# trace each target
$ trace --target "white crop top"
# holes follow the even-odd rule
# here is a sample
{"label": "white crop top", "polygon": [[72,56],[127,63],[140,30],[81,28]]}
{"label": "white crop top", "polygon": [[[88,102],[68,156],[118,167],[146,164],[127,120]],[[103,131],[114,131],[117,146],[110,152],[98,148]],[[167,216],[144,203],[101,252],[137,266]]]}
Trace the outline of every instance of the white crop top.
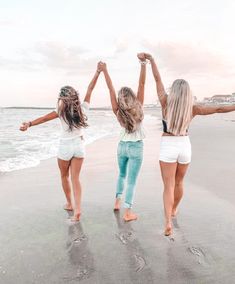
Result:
{"label": "white crop top", "polygon": [[[68,125],[64,120],[62,117],[59,117],[61,124],[61,138],[73,138],[79,136],[83,136],[84,134],[84,128],[73,128],[72,131],[70,130]],[[89,103],[85,102],[84,101],[81,105],[81,108],[85,115],[87,116],[87,115],[89,108]],[[55,111],[56,111],[58,115],[58,107],[56,107]]]}
{"label": "white crop top", "polygon": [[145,138],[145,133],[143,125],[143,122],[141,122],[137,127],[136,131],[132,132],[133,133],[128,133],[125,128],[122,127],[120,135],[120,141],[128,142],[129,141],[134,142],[142,140]]}

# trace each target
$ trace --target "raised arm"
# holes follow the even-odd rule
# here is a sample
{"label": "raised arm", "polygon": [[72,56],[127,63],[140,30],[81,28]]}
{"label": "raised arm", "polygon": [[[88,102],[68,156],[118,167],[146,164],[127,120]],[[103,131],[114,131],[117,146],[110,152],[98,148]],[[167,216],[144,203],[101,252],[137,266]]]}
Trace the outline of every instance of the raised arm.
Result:
{"label": "raised arm", "polygon": [[160,74],[154,59],[150,54],[145,53],[145,58],[149,60],[151,65],[152,71],[156,84],[158,98],[163,109],[164,108],[166,107],[167,99],[167,98],[163,83],[162,82]]}
{"label": "raised arm", "polygon": [[140,71],[139,82],[137,94],[137,98],[143,106],[144,100],[144,92],[146,77],[146,65],[147,61],[146,60],[145,55],[144,53],[140,53],[136,56],[139,58],[141,66]]}
{"label": "raised arm", "polygon": [[51,112],[47,114],[32,121],[27,122],[23,122],[20,128],[21,131],[25,131],[30,127],[38,125],[54,119],[57,118],[58,118],[58,113],[57,115],[56,111],[52,111],[54,112]]}
{"label": "raised arm", "polygon": [[96,84],[99,77],[101,71],[98,69],[98,65],[97,64],[97,69],[91,81],[88,86],[86,94],[84,100],[84,102],[90,103],[91,95],[94,88]]}
{"label": "raised arm", "polygon": [[194,105],[193,108],[193,116],[200,115],[208,115],[218,113],[225,113],[235,111],[235,105],[217,106],[208,106],[198,105]]}
{"label": "raised arm", "polygon": [[102,62],[100,62],[99,65],[99,69],[103,72],[107,86],[109,90],[110,96],[111,101],[112,109],[115,115],[116,115],[118,108],[118,104],[116,96],[116,93],[112,83],[112,81],[109,75],[106,64]]}

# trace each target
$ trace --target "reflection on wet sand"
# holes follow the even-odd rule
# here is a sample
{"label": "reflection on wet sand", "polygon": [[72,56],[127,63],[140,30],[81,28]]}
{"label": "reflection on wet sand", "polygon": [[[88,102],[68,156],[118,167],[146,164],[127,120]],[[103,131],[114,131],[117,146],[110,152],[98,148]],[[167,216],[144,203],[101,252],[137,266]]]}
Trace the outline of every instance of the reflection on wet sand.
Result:
{"label": "reflection on wet sand", "polygon": [[116,234],[117,237],[123,245],[125,245],[127,253],[127,264],[130,270],[129,273],[134,284],[135,283],[154,283],[152,272],[150,268],[147,263],[145,253],[138,240],[134,230],[133,229],[130,222],[124,222],[120,215],[120,211],[114,211],[114,215],[117,223],[118,231]]}
{"label": "reflection on wet sand", "polygon": [[66,272],[66,276],[63,280],[72,281],[74,280],[79,281],[90,278],[93,272],[95,271],[94,266],[94,259],[92,254],[89,249],[88,240],[88,236],[84,233],[81,222],[77,222],[75,223],[71,223],[68,228],[67,250],[70,264],[68,269]]}

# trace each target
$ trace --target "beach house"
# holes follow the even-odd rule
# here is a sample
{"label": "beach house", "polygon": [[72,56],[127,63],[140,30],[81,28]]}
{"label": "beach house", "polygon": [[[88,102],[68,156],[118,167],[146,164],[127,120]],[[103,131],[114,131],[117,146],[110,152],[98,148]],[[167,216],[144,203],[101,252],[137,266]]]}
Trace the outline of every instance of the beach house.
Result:
{"label": "beach house", "polygon": [[211,97],[211,102],[217,104],[230,103],[232,99],[232,95],[215,95]]}

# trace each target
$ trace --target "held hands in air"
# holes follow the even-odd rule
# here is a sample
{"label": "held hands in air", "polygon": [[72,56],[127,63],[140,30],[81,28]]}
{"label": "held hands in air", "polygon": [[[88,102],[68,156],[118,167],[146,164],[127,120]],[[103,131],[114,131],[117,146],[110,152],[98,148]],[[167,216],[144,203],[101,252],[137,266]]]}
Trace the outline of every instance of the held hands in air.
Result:
{"label": "held hands in air", "polygon": [[28,122],[23,122],[20,128],[21,131],[25,131],[30,127],[30,123]]}

